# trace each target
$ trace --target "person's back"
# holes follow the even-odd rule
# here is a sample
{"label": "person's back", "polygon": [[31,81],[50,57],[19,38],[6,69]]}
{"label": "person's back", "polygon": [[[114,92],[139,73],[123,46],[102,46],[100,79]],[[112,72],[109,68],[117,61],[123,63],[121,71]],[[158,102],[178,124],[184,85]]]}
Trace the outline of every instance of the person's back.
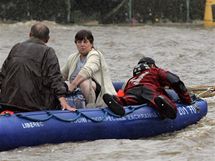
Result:
{"label": "person's back", "polygon": [[59,97],[64,96],[66,92],[66,88],[65,88],[59,65],[58,60],[53,49],[45,45],[49,38],[49,29],[45,25],[37,24],[32,26],[30,34],[30,39],[24,42],[16,44],[11,50],[9,54],[2,67],[2,70],[0,74],[1,100],[4,104],[14,105],[12,109],[18,112],[21,111],[35,111],[49,109],[55,109],[58,103],[55,98]]}
{"label": "person's back", "polygon": [[[141,72],[141,74],[140,75],[136,75],[129,79],[127,83],[125,91],[131,89],[129,88],[137,87],[141,85],[143,86],[147,86],[156,90],[160,90],[161,88],[159,87],[163,87],[166,86],[168,82],[166,81],[162,81],[164,80],[163,77],[166,77],[167,74],[166,71],[165,71],[160,68],[151,68]],[[140,79],[140,78],[144,78],[145,79]]]}
{"label": "person's back", "polygon": [[[1,101],[9,104],[16,105],[23,107],[23,109],[31,111],[36,109],[40,110],[41,106],[47,107],[51,106],[45,104],[44,97],[41,97],[44,89],[42,89],[41,83],[43,78],[42,73],[44,64],[43,59],[45,56],[46,51],[49,48],[43,44],[37,42],[40,40],[32,39],[25,42],[16,45],[11,52],[8,58],[6,68],[7,72],[2,83],[2,87],[1,91],[2,95],[1,97]],[[34,89],[37,88],[39,89]]]}

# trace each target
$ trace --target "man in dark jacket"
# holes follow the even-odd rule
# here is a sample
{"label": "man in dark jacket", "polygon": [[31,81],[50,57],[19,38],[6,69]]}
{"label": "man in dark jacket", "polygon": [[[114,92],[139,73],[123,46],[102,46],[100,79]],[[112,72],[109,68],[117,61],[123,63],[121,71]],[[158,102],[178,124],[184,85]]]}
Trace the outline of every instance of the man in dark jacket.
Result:
{"label": "man in dark jacket", "polygon": [[16,44],[11,50],[8,56],[4,62],[0,74],[1,104],[4,104],[3,110],[8,109],[16,112],[27,111],[34,111],[52,109],[56,109],[59,104],[62,109],[66,109],[72,111],[76,109],[68,105],[65,98],[66,90],[62,76],[60,70],[59,63],[57,57],[53,48],[47,46],[45,43],[47,43],[49,39],[49,28],[43,24],[37,23],[31,27],[30,36],[29,40],[21,43]]}
{"label": "man in dark jacket", "polygon": [[133,77],[128,80],[126,85],[124,89],[124,95],[118,96],[112,96],[108,94],[104,94],[103,98],[105,102],[113,112],[119,115],[124,115],[125,111],[124,112],[123,106],[130,105],[136,105],[140,104],[147,103],[155,108],[159,113],[162,118],[166,118],[175,119],[177,111],[176,104],[168,96],[166,92],[164,87],[169,87],[175,90],[179,97],[182,103],[189,104],[191,103],[191,99],[189,94],[183,82],[179,78],[178,76],[170,72],[157,67],[154,60],[148,57],[143,57],[138,63],[135,67],[133,71]]}

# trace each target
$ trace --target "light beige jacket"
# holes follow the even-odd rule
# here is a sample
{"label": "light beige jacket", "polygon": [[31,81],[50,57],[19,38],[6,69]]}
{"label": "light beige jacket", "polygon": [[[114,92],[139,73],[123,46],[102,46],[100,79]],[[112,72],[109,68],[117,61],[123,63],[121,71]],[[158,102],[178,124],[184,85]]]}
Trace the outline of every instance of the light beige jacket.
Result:
{"label": "light beige jacket", "polygon": [[[87,79],[89,78],[93,78],[101,87],[101,91],[96,101],[96,106],[104,106],[105,104],[103,101],[102,97],[104,93],[107,93],[115,95],[117,93],[116,92],[113,86],[109,73],[108,68],[103,55],[102,53],[94,49],[92,49],[88,54],[86,63],[80,71],[79,74]],[[74,71],[75,69],[80,56],[79,52],[74,54],[70,55],[67,62],[63,67],[61,70],[62,73],[65,79],[69,80],[69,79],[71,75]]]}

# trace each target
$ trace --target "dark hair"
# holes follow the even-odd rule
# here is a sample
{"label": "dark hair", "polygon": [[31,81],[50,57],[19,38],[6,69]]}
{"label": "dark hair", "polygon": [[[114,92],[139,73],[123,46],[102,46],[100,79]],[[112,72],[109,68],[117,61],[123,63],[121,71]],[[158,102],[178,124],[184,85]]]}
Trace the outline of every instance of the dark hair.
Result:
{"label": "dark hair", "polygon": [[50,32],[48,27],[46,25],[39,23],[34,24],[31,28],[31,32],[30,30],[32,36],[40,39],[45,39],[49,38],[49,32]]}
{"label": "dark hair", "polygon": [[85,40],[85,39],[89,40],[91,44],[93,44],[94,38],[91,31],[87,30],[81,30],[77,32],[75,36],[75,43],[79,40]]}
{"label": "dark hair", "polygon": [[155,62],[152,58],[148,57],[143,57],[139,60],[138,64],[144,63],[151,64],[155,64]]}

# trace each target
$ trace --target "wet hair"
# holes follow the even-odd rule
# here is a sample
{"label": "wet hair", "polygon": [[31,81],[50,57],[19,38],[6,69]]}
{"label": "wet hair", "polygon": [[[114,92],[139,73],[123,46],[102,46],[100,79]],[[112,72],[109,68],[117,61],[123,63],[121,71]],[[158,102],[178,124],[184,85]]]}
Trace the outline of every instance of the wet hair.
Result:
{"label": "wet hair", "polygon": [[155,66],[155,62],[154,59],[153,59],[149,57],[143,57],[139,60],[138,64],[142,64],[145,63],[149,65],[154,64]]}
{"label": "wet hair", "polygon": [[77,32],[75,36],[75,44],[77,41],[84,40],[89,40],[91,44],[93,44],[94,38],[91,31],[87,30],[81,30]]}
{"label": "wet hair", "polygon": [[31,28],[31,31],[30,32],[32,36],[40,39],[48,39],[49,37],[49,33],[50,33],[49,29],[46,25],[39,23],[34,24]]}

